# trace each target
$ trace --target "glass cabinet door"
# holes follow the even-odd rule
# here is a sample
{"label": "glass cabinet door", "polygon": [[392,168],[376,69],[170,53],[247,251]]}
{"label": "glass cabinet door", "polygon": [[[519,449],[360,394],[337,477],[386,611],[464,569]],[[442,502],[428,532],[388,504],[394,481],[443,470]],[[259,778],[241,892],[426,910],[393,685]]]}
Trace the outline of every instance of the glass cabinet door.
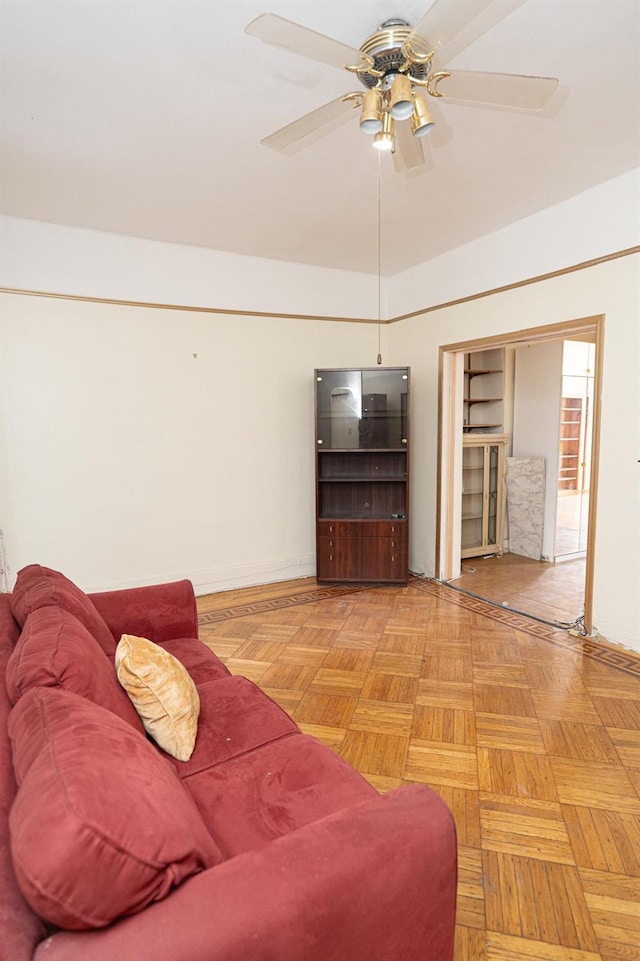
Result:
{"label": "glass cabinet door", "polygon": [[405,449],[408,443],[408,406],[409,368],[372,368],[356,370],[318,370],[316,374],[316,403],[317,445],[322,448],[339,450],[360,449]]}
{"label": "glass cabinet door", "polygon": [[483,541],[483,510],[484,492],[485,450],[483,446],[464,448],[463,455],[462,509],[462,529],[461,546],[463,550],[481,545]]}
{"label": "glass cabinet door", "polygon": [[484,552],[495,552],[496,548],[500,549],[501,531],[501,479],[500,474],[503,469],[503,458],[504,442],[467,444],[463,448],[462,485],[461,547],[464,556],[473,556]]}
{"label": "glass cabinet door", "polygon": [[486,535],[483,543],[493,546],[497,543],[498,474],[498,447],[492,444],[487,446],[486,451],[487,480],[486,493]]}

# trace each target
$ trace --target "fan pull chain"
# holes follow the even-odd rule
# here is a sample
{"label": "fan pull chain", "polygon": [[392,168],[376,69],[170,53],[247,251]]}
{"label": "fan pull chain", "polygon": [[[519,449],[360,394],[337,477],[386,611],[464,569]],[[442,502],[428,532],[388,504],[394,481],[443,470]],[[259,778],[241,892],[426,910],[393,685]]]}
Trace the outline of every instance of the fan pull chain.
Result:
{"label": "fan pull chain", "polygon": [[382,365],[381,344],[381,153],[378,151],[378,345],[377,364]]}

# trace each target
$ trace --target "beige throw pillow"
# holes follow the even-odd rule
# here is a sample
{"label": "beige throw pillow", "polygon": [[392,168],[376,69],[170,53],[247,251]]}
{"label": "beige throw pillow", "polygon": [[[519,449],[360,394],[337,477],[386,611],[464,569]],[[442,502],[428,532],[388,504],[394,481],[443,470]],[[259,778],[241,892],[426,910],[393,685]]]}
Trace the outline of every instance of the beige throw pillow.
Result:
{"label": "beige throw pillow", "polygon": [[197,734],[197,725],[200,709],[199,697],[194,682],[181,662],[167,651],[146,638],[123,634],[116,649],[115,663],[118,680],[130,698],[147,732],[163,750],[182,762],[189,760],[193,751]]}

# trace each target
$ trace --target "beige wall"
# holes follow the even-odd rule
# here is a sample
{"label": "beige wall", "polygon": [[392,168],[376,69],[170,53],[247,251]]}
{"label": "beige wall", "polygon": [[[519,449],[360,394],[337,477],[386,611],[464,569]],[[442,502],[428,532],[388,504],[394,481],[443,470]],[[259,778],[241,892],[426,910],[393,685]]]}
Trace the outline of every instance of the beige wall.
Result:
{"label": "beige wall", "polygon": [[[371,365],[377,352],[377,328],[363,324],[232,317],[6,295],[2,296],[2,460],[0,518],[12,573],[33,560],[61,568],[88,588],[104,588],[188,576],[201,592],[306,575],[314,571],[313,434],[313,369],[317,366]],[[606,314],[600,474],[595,570],[594,623],[604,636],[640,650],[640,508],[637,477],[640,442],[638,254],[388,326],[385,364],[411,364],[413,397],[411,568],[434,574],[436,514],[437,370],[439,345],[602,313]]]}
{"label": "beige wall", "polygon": [[412,367],[413,400],[411,569],[432,574],[435,570],[437,401],[439,346],[599,314],[605,315],[602,421],[595,566],[594,624],[603,636],[640,651],[640,492],[638,480],[638,459],[640,451],[640,283],[640,254],[635,254],[565,275],[408,319],[391,326],[389,364],[410,363]]}
{"label": "beige wall", "polygon": [[[276,317],[232,316],[0,295],[0,516],[11,573],[33,560],[62,568],[89,589],[189,576],[201,592],[300,576],[314,572],[313,487],[313,367],[374,365],[378,347],[376,325],[288,319],[277,315],[290,311],[355,317],[374,313],[363,294],[372,289],[371,278],[263,264],[257,273],[241,258],[228,271],[226,257],[124,238],[78,235],[70,229],[12,223],[5,249],[17,250],[10,241],[22,237],[21,255],[2,259],[4,284],[103,296],[189,302],[221,306],[216,294],[222,289],[229,306],[273,310]],[[595,573],[594,624],[606,638],[640,649],[640,497],[637,472],[640,447],[640,256],[635,255],[408,319],[383,329],[383,363],[413,366],[411,569],[434,574],[436,514],[437,369],[439,345],[604,313],[605,317],[603,420]],[[395,311],[401,289],[409,307],[442,301],[434,264],[392,280],[389,293]],[[469,249],[451,253],[448,277],[468,282]],[[483,257],[473,261],[474,279],[502,259],[485,248]],[[561,222],[552,235],[570,239]],[[499,236],[492,249],[503,250],[507,237]],[[524,241],[510,247],[529,257]]]}
{"label": "beige wall", "polygon": [[107,305],[1,294],[0,447],[0,517],[12,576],[26,563],[39,562],[62,570],[88,590],[190,577],[200,592],[310,575],[315,572],[313,381],[314,366],[374,365],[378,347],[376,327],[364,324],[222,316],[189,312]]}

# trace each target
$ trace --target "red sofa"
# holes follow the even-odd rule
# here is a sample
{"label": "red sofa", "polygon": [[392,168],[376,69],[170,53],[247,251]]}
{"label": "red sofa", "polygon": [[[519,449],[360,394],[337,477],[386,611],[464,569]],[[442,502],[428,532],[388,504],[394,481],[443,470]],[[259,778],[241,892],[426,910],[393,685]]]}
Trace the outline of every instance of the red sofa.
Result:
{"label": "red sofa", "polygon": [[[380,796],[357,772],[316,740],[301,733],[292,720],[250,681],[233,675],[199,639],[195,598],[188,581],[86,596],[60,573],[33,564],[19,573],[13,595],[0,593],[0,705],[2,737],[0,752],[0,960],[5,961],[338,961],[452,961],[456,889],[456,848],[453,821],[444,802],[426,786],[407,786]],[[175,761],[148,739],[124,690],[111,677],[115,647],[122,633],[144,636],[169,650],[185,665],[197,687],[201,705],[195,749],[189,761]]]}

